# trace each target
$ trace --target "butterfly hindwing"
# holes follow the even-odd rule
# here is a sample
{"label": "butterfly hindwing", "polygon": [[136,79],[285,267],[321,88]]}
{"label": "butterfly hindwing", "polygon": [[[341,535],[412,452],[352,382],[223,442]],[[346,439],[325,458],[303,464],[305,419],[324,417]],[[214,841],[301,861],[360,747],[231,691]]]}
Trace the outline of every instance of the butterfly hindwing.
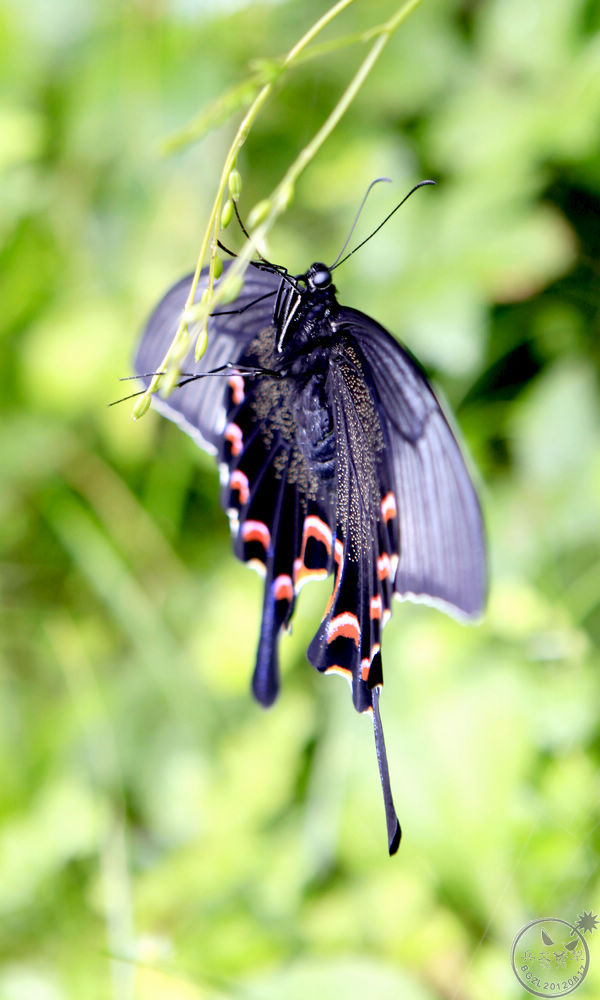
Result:
{"label": "butterfly hindwing", "polygon": [[350,340],[343,338],[333,350],[327,381],[327,397],[332,407],[336,442],[336,456],[334,581],[332,594],[319,629],[308,650],[309,661],[322,672],[339,672],[350,681],[355,707],[362,712],[372,708],[372,687],[382,684],[381,649],[381,631],[389,615],[392,593],[392,568],[397,547],[397,531],[392,521],[391,475],[386,473],[385,444],[379,415],[358,354]]}
{"label": "butterfly hindwing", "polygon": [[362,357],[386,442],[384,475],[391,475],[391,489],[397,514],[398,550],[393,582],[395,597],[433,604],[460,618],[471,618],[481,613],[486,597],[486,566],[484,532],[479,502],[459,446],[435,395],[420,368],[407,352],[381,327],[368,317],[352,309],[341,308],[338,321],[349,333]]}
{"label": "butterfly hindwing", "polygon": [[[307,579],[323,579],[330,573],[333,562],[332,508],[326,497],[318,496],[317,482],[298,443],[298,428],[293,410],[294,385],[288,380],[265,375],[255,376],[244,374],[245,368],[270,369],[277,364],[272,327],[268,324],[256,324],[253,307],[236,319],[238,323],[249,323],[251,335],[244,337],[235,359],[240,369],[223,380],[221,429],[215,437],[222,485],[221,502],[229,517],[237,557],[259,571],[265,581],[262,621],[252,687],[256,698],[266,706],[274,701],[279,688],[278,641],[280,631],[290,623],[297,594]],[[183,406],[180,396],[188,390],[186,386],[172,396],[177,407]]]}

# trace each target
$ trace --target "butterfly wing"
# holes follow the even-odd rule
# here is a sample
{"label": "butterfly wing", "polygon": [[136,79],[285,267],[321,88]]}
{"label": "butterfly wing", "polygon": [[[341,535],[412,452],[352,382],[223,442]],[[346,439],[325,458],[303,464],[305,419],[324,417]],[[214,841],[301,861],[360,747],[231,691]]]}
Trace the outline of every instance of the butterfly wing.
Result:
{"label": "butterfly wing", "polygon": [[[285,380],[262,375],[255,378],[236,372],[219,377],[208,377],[190,381],[174,390],[166,401],[153,395],[152,404],[191,435],[200,446],[215,455],[219,461],[222,505],[229,516],[236,555],[266,577],[261,630],[252,685],[255,697],[264,705],[271,705],[279,689],[277,647],[280,630],[289,624],[298,591],[307,580],[326,578],[333,565],[332,509],[326,497],[317,498],[318,490],[297,443],[296,425],[290,401],[291,385]],[[278,275],[252,268],[247,273],[241,293],[231,307],[235,312],[211,315],[208,324],[208,349],[199,363],[194,361],[192,350],[182,365],[182,371],[192,374],[209,371],[230,362],[248,367],[275,367],[273,317],[275,297],[282,281]],[[169,290],[148,321],[135,358],[135,368],[145,386],[160,365],[175,332],[192,282],[189,275]],[[198,301],[206,285],[206,273],[202,275],[194,298]]]}
{"label": "butterfly wing", "polygon": [[337,450],[334,526],[336,571],[332,595],[319,628],[308,650],[309,661],[320,671],[341,673],[350,681],[356,710],[372,712],[377,754],[385,806],[390,855],[397,849],[401,834],[391,794],[384,739],[379,712],[379,698],[382,682],[381,631],[391,612],[391,596],[429,602],[459,617],[469,618],[482,611],[486,589],[485,550],[480,506],[460,449],[432,389],[417,364],[386,331],[363,314],[341,307],[336,317],[326,395],[333,412]]}
{"label": "butterfly wing", "polygon": [[[242,290],[233,304],[223,307],[223,312],[211,316],[208,321],[208,347],[200,362],[195,362],[193,348],[182,364],[182,372],[191,373],[210,371],[229,362],[237,362],[246,345],[261,331],[272,323],[274,302],[281,280],[277,275],[250,267],[247,273]],[[236,385],[236,377],[232,375],[229,384],[227,377],[213,377],[189,382],[164,399],[157,395],[152,396],[153,406],[180,426],[205,450],[217,455],[224,425],[224,398],[227,388]],[[165,295],[151,315],[142,335],[134,361],[135,370],[145,386],[149,385],[152,373],[158,371],[177,329],[192,282],[192,275],[188,275],[175,284]],[[198,302],[207,286],[207,269],[200,275],[193,302]],[[224,274],[229,265],[225,263]]]}
{"label": "butterfly wing", "polygon": [[391,596],[430,603],[462,619],[480,614],[486,594],[486,565],[482,518],[477,496],[455,437],[424,374],[410,356],[383,328],[355,310],[341,308],[336,318],[326,396],[333,411],[337,451],[337,485],[334,520],[336,574],[332,596],[319,629],[309,649],[309,659],[320,671],[339,671],[351,680],[355,706],[360,712],[371,708],[373,687],[381,683],[381,630],[391,612]]}
{"label": "butterfly wing", "polygon": [[427,379],[415,361],[385,330],[364,314],[351,309],[341,309],[338,322],[347,329],[364,360],[365,370],[382,424],[386,444],[384,461],[380,465],[382,479],[392,483],[387,511],[397,518],[398,549],[388,552],[395,565],[393,583],[396,598],[432,604],[460,619],[470,619],[481,614],[486,600],[487,578],[484,533],[480,505],[468,470],[455,437]]}
{"label": "butterfly wing", "polygon": [[392,479],[387,454],[383,420],[370,384],[368,367],[350,338],[344,337],[332,344],[325,396],[331,405],[336,443],[336,468],[334,548],[335,577],[332,594],[318,630],[308,649],[308,659],[321,672],[342,674],[350,683],[355,707],[359,712],[372,712],[378,762],[385,806],[389,851],[392,855],[398,848],[401,832],[392,797],[383,733],[379,711],[379,696],[382,684],[381,631],[390,614],[393,580],[391,554],[398,548],[397,531],[390,505]]}
{"label": "butterfly wing", "polygon": [[[220,446],[219,457],[223,486],[222,503],[230,518],[236,555],[259,571],[266,578],[261,630],[252,687],[255,697],[264,705],[270,705],[276,697],[279,685],[277,651],[279,632],[289,623],[299,590],[308,579],[325,579],[331,571],[333,560],[332,506],[327,495],[320,494],[314,476],[299,446],[293,403],[293,386],[287,379],[241,377],[234,389],[230,387],[225,398],[226,423]],[[272,353],[274,342],[272,331],[268,330],[251,342],[240,358],[246,365],[270,368],[275,362]]]}

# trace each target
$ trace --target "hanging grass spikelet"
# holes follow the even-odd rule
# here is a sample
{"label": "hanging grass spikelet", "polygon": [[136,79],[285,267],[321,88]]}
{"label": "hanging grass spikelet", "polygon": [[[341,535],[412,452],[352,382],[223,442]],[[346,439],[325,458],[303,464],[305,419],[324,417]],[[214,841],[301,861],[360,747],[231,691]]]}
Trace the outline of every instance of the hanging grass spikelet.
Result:
{"label": "hanging grass spikelet", "polygon": [[266,219],[272,207],[272,203],[270,199],[263,199],[252,208],[248,216],[248,224],[251,229],[257,226]]}
{"label": "hanging grass spikelet", "polygon": [[221,303],[226,304],[233,302],[238,296],[242,288],[244,281],[243,275],[237,275],[231,278],[228,278],[221,295]]}
{"label": "hanging grass spikelet", "polygon": [[161,383],[161,393],[166,399],[177,386],[180,380],[181,370],[179,365],[173,365],[164,377]]}
{"label": "hanging grass spikelet", "polygon": [[242,188],[242,181],[240,173],[237,169],[234,169],[229,173],[228,184],[231,197],[234,201],[238,201],[240,197]]}
{"label": "hanging grass spikelet", "polygon": [[200,326],[196,341],[194,355],[197,362],[204,354],[208,345],[208,341],[207,320],[206,318],[201,326]]}
{"label": "hanging grass spikelet", "polygon": [[228,199],[225,203],[222,210],[221,215],[221,228],[226,229],[230,223],[233,217],[234,213],[234,204],[232,199]]}
{"label": "hanging grass spikelet", "polygon": [[148,392],[136,399],[132,412],[132,419],[135,420],[139,419],[145,415],[151,404],[151,394]]}
{"label": "hanging grass spikelet", "polygon": [[178,361],[183,360],[189,351],[190,345],[190,336],[187,324],[185,324],[180,331],[171,350],[170,356],[173,362],[177,363]]}

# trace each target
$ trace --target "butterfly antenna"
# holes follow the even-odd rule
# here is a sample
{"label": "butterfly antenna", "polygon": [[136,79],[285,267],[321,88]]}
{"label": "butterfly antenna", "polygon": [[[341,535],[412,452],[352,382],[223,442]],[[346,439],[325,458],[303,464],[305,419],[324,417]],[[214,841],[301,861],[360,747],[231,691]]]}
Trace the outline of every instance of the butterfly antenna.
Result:
{"label": "butterfly antenna", "polygon": [[[361,248],[384,226],[395,213],[408,199],[415,191],[424,186],[431,185],[435,185],[435,181],[430,179],[426,179],[415,185],[407,194],[383,220],[368,236],[355,247],[341,260],[337,259],[329,269],[330,271],[344,263],[346,260]],[[345,243],[344,250],[348,241]]]}
{"label": "butterfly antenna", "polygon": [[370,183],[363,197],[347,237],[341,249],[332,265],[327,269],[331,271],[336,267],[346,248],[352,236],[370,192],[375,185],[381,182],[391,182],[390,178],[384,177],[378,177]]}
{"label": "butterfly antenna", "polygon": [[401,829],[394,805],[390,784],[388,764],[384,738],[379,708],[379,701],[381,690],[381,685],[377,685],[372,690],[373,718],[376,751],[385,807],[389,855],[394,855],[398,849],[401,838]]}
{"label": "butterfly antenna", "polygon": [[[251,238],[240,215],[236,200],[233,203],[236,218],[242,233],[249,242]],[[279,271],[279,269],[276,265],[272,265],[256,248],[256,254],[260,262],[268,266],[269,269],[275,271]],[[218,239],[217,245],[231,257],[237,257],[237,254],[230,250]],[[255,264],[258,262],[250,261],[249,264]]]}
{"label": "butterfly antenna", "polygon": [[[239,211],[238,206],[236,201],[233,202],[235,215],[238,222],[240,228],[244,236],[249,240],[250,238],[249,234],[241,218]],[[260,257],[260,253],[258,256]]]}
{"label": "butterfly antenna", "polygon": [[[236,200],[233,201],[235,215],[241,230],[243,234],[249,242],[250,236],[241,218]],[[267,263],[266,259],[262,256],[258,250],[255,251],[260,261]]]}

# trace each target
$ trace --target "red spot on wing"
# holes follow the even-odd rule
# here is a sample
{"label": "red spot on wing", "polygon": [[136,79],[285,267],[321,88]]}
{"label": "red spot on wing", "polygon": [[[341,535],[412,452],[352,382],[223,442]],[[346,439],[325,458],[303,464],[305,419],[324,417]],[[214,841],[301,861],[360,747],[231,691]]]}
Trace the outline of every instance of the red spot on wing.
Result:
{"label": "red spot on wing", "polygon": [[281,574],[274,579],[273,586],[273,593],[275,600],[286,600],[291,603],[293,599],[294,593],[292,579],[289,575]]}
{"label": "red spot on wing", "polygon": [[331,554],[332,538],[332,532],[328,525],[316,515],[310,515],[305,518],[303,529],[303,539],[302,552],[304,553],[306,547],[307,539],[311,536],[324,544],[328,553]]}
{"label": "red spot on wing", "polygon": [[361,679],[366,682],[368,681],[371,665],[375,656],[380,650],[380,643],[374,643],[370,652],[370,656],[361,660]]}
{"label": "red spot on wing", "polygon": [[383,498],[381,502],[381,513],[383,518],[386,523],[392,518],[397,517],[397,507],[395,497],[392,492],[388,492]]}
{"label": "red spot on wing", "polygon": [[377,562],[378,572],[378,576],[380,580],[391,579],[392,573],[392,565],[390,557],[387,553],[382,553],[378,558]]}
{"label": "red spot on wing", "polygon": [[383,607],[382,603],[381,596],[378,595],[371,598],[370,603],[370,615],[371,619],[381,619]]}
{"label": "red spot on wing", "polygon": [[360,637],[360,626],[357,616],[349,612],[343,612],[332,619],[329,623],[327,633],[327,642],[330,643],[340,637],[352,638],[358,648]]}
{"label": "red spot on wing", "polygon": [[266,551],[270,545],[270,531],[264,523],[254,520],[246,520],[242,526],[242,537],[245,542],[249,542],[256,541],[262,544]]}
{"label": "red spot on wing", "polygon": [[249,484],[248,477],[240,470],[235,470],[231,475],[229,483],[231,489],[238,491],[240,504],[243,505],[248,501],[249,495]]}
{"label": "red spot on wing", "polygon": [[232,390],[233,404],[238,405],[243,402],[245,395],[244,388],[244,381],[241,375],[233,375],[228,379],[228,383]]}
{"label": "red spot on wing", "polygon": [[230,442],[232,455],[236,456],[240,454],[242,450],[242,441],[243,437],[241,428],[236,423],[228,423],[225,429],[224,436],[225,439]]}

